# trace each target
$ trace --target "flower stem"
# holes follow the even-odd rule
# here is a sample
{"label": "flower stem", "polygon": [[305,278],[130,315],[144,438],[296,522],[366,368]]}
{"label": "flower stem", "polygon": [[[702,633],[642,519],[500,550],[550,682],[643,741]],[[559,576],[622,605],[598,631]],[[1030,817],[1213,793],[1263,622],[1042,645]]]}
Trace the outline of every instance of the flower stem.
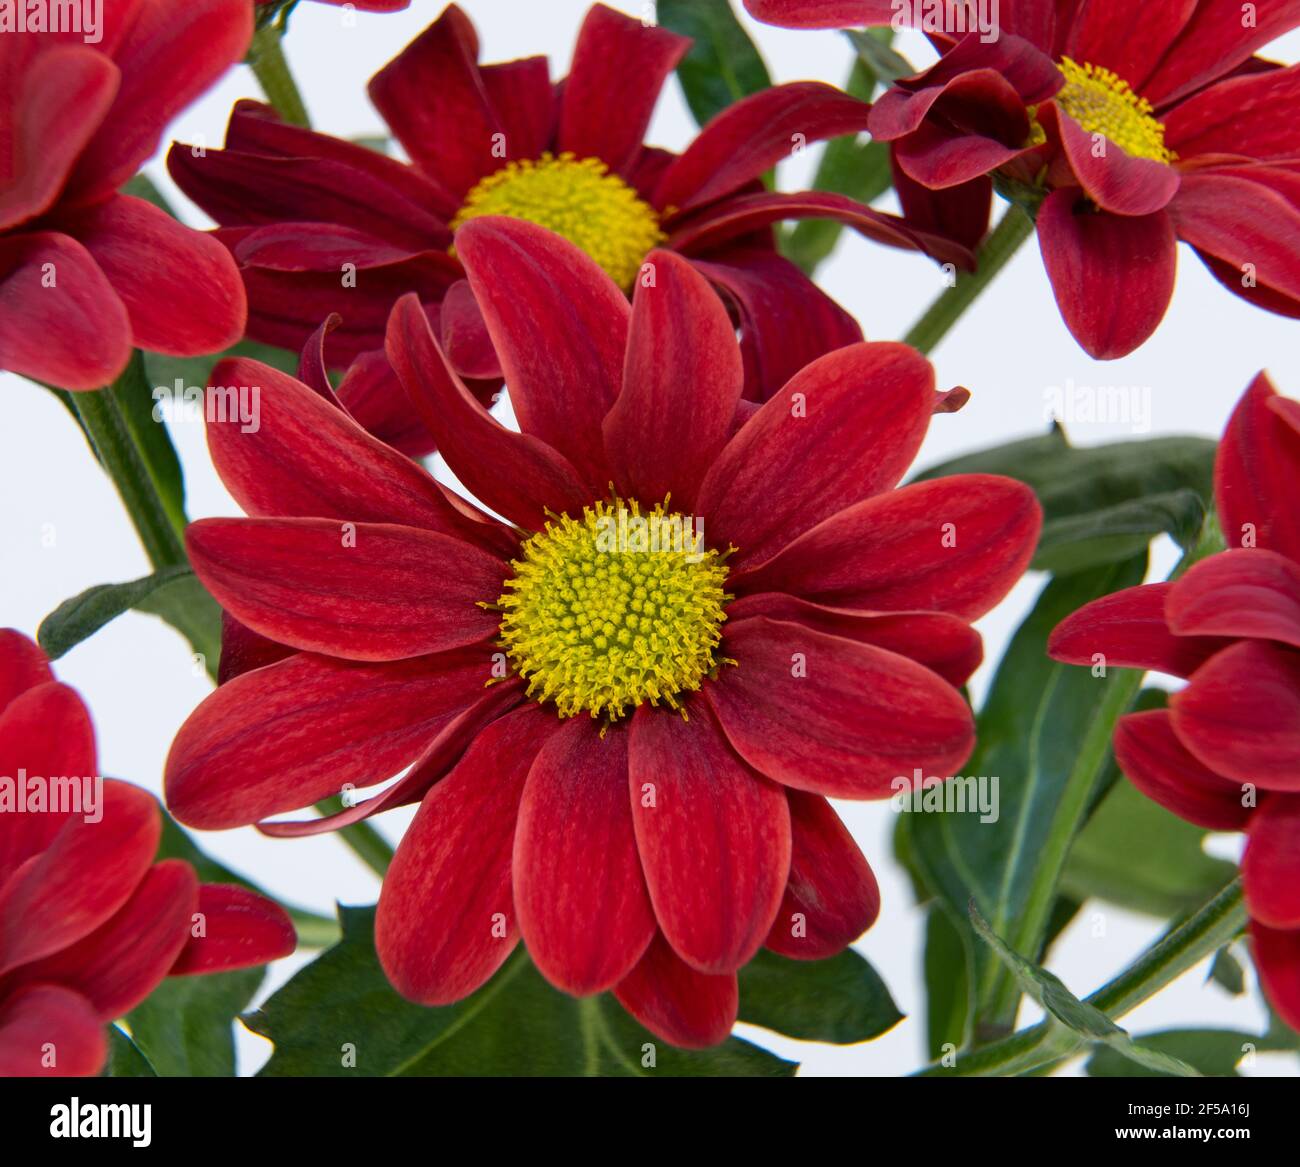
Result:
{"label": "flower stem", "polygon": [[904,342],[924,354],[930,353],[1003,268],[1034,231],[1034,221],[1020,205],[1010,204],[995,228],[986,238],[977,255],[977,266],[974,272],[957,272],[955,285],[945,290],[903,338]]}
{"label": "flower stem", "polygon": [[271,22],[255,32],[249,53],[248,62],[269,101],[287,123],[310,129],[310,120],[303,100],[291,73],[282,47],[283,27],[279,22]]}
{"label": "flower stem", "polygon": [[[1189,969],[1236,938],[1245,926],[1246,914],[1239,877],[1227,885],[1190,918],[1166,934],[1118,976],[1087,998],[1087,1002],[1116,1020],[1150,998]],[[921,1076],[1012,1076],[1046,1068],[1083,1050],[1087,1039],[1055,1021],[1043,1022],[960,1057],[952,1068],[934,1064],[921,1072]]]}

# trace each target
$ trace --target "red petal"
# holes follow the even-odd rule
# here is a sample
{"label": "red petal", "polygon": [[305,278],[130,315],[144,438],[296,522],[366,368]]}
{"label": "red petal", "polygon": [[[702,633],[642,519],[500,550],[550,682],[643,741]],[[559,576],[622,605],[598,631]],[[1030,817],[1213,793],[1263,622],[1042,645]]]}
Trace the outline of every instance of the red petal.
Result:
{"label": "red petal", "polygon": [[588,717],[569,719],[551,736],[532,764],[520,807],[512,860],[514,896],[521,934],[538,969],[557,987],[578,997],[604,991],[622,980],[638,962],[655,933],[655,922],[638,853],[628,792],[628,739],[626,727],[614,725],[602,737]]}
{"label": "red petal", "polygon": [[489,979],[514,949],[517,935],[511,884],[511,859],[518,810],[530,766],[549,735],[560,727],[554,715],[531,703],[497,720],[478,737],[458,766],[430,790],[396,852],[382,886],[375,927],[375,943],[383,968],[399,993],[425,1004],[448,1004],[468,995]]}
{"label": "red petal", "polygon": [[[33,985],[6,997],[0,1007],[0,1077],[66,1076],[71,1077],[89,1077],[99,1074],[107,1058],[107,1041],[102,1024],[90,1003],[77,993],[55,985]],[[52,1054],[54,1065],[46,1064]]]}
{"label": "red petal", "polygon": [[[685,260],[667,251],[657,250],[648,257],[656,272],[655,284],[640,283],[635,292],[621,396],[605,418],[603,429],[610,464],[621,491],[653,505],[672,493],[675,509],[689,512],[701,480],[726,441],[743,386],[744,370],[735,330],[721,301],[705,279]],[[665,427],[665,419],[691,416],[688,427]]]}
{"label": "red petal", "polygon": [[889,25],[893,20],[898,6],[892,0],[744,0],[745,8],[758,20],[785,27],[835,29],[860,26]]}
{"label": "red petal", "polygon": [[1172,587],[1165,607],[1170,629],[1177,634],[1269,639],[1300,647],[1300,565],[1274,552],[1255,550],[1229,550],[1198,563]]}
{"label": "red petal", "polygon": [[155,855],[161,828],[157,805],[151,794],[122,782],[105,780],[96,821],[87,813],[69,817],[47,848],[31,857],[0,889],[0,972],[54,953],[90,934],[122,907],[141,880]]}
{"label": "red petal", "polygon": [[866,130],[869,105],[824,83],[808,81],[776,86],[752,94],[730,105],[708,123],[685,152],[667,168],[655,193],[654,206],[687,211],[737,190],[809,143]]}
{"label": "red petal", "polygon": [[[1091,602],[1064,619],[1050,635],[1047,652],[1053,659],[1078,666],[1103,663],[1107,667],[1138,668],[1186,678],[1230,641],[1215,638],[1173,635],[1165,618],[1166,600],[1173,585],[1160,583],[1128,588]],[[1100,654],[1102,662],[1093,659]]]}
{"label": "red petal", "polygon": [[735,249],[693,263],[715,285],[733,307],[740,324],[742,349],[746,364],[746,396],[765,402],[808,364],[829,352],[862,341],[862,331],[856,320],[810,280],[796,265],[772,251]]}
{"label": "red petal", "polygon": [[557,449],[579,470],[597,497],[607,493],[608,476],[600,424],[620,392],[631,309],[626,296],[580,248],[527,221],[490,216],[473,220],[457,233],[456,244],[495,346],[521,429]]}
{"label": "red petal", "polygon": [[1143,794],[1185,820],[1209,830],[1242,830],[1251,816],[1251,811],[1244,806],[1241,787],[1206,768],[1191,755],[1176,737],[1168,711],[1160,709],[1127,715],[1119,720],[1114,737],[1115,755],[1121,770]]}
{"label": "red petal", "polygon": [[1284,195],[1261,182],[1252,181],[1234,174],[1188,173],[1170,211],[1179,238],[1242,272],[1251,272],[1258,283],[1294,299],[1300,298],[1300,209]]}
{"label": "red petal", "polygon": [[473,645],[496,635],[498,615],[478,605],[497,600],[509,569],[501,560],[467,542],[443,534],[389,524],[341,523],[326,519],[203,519],[186,528],[186,545],[195,572],[224,609],[255,632],[292,647],[351,660],[396,660]]}
{"label": "red petal", "polygon": [[745,595],[729,604],[727,611],[728,620],[736,622],[749,616],[764,615],[775,619],[804,625],[827,634],[874,645],[910,658],[932,670],[955,686],[964,685],[982,661],[981,637],[969,624],[955,616],[934,612],[873,613],[819,605],[781,593],[766,592]]}
{"label": "red petal", "polygon": [[1198,0],[1166,0],[1161,4],[1088,3],[1079,6],[1068,32],[1064,52],[1072,60],[1110,69],[1140,92],[1145,92],[1143,84],[1187,23],[1198,5]]}
{"label": "red petal", "polygon": [[370,435],[342,411],[293,378],[258,362],[239,358],[221,362],[212,372],[213,386],[257,388],[255,428],[222,404],[227,399],[215,389],[209,389],[208,445],[219,475],[240,506],[252,516],[322,517],[351,522],[399,523],[449,534],[466,530],[465,516],[426,471]]}
{"label": "red petal", "polygon": [[223,610],[222,617],[221,652],[218,671],[218,686],[241,674],[276,662],[294,654],[295,650],[255,633]]}
{"label": "red petal", "polygon": [[786,592],[830,606],[867,611],[939,611],[974,620],[994,607],[1025,572],[1038,541],[1042,511],[1031,489],[1018,482],[994,475],[966,474],[917,483],[849,506],[799,537],[757,567],[741,572],[728,583],[733,590]]}
{"label": "red petal", "polygon": [[174,858],[151,866],[125,905],[98,929],[74,944],[13,973],[18,983],[59,983],[87,997],[103,1021],[123,1016],[148,996],[162,980],[184,946],[194,910],[198,903],[198,882],[192,866]]}
{"label": "red petal", "polygon": [[765,946],[793,959],[821,960],[839,953],[874,923],[880,911],[880,894],[875,877],[852,837],[829,803],[819,796],[792,789],[788,791],[792,840],[792,857],[789,881],[775,920]]}
{"label": "red petal", "polygon": [[1282,501],[1293,497],[1300,478],[1300,434],[1287,420],[1288,410],[1264,372],[1256,377],[1234,409],[1219,446],[1215,466],[1215,497],[1222,529],[1229,547],[1247,546],[1277,552],[1293,560],[1300,559],[1300,513]]}
{"label": "red petal", "polygon": [[1201,155],[1245,155],[1253,159],[1274,159],[1284,163],[1300,154],[1300,129],[1294,119],[1279,115],[1283,110],[1293,109],[1300,98],[1300,65],[1222,80],[1185,101],[1163,115],[1168,146],[1186,160]]}
{"label": "red petal", "polygon": [[1300,1030],[1300,930],[1273,930],[1253,919],[1249,925],[1255,963],[1262,987],[1269,1001],[1284,1021],[1294,1029]]}
{"label": "red petal", "polygon": [[13,628],[0,628],[0,714],[18,696],[29,689],[49,682],[54,679],[44,652],[30,639]]}
{"label": "red petal", "polygon": [[550,81],[548,60],[543,55],[479,67],[479,76],[506,137],[507,157],[514,159],[529,159],[538,157],[547,149],[553,138],[557,114],[555,88]]}
{"label": "red petal", "polygon": [[1159,66],[1142,86],[1143,94],[1157,107],[1171,103],[1176,98],[1195,91],[1214,79],[1225,75],[1248,60],[1255,52],[1300,23],[1300,2],[1296,0],[1278,0],[1249,9],[1254,19],[1247,27],[1244,10],[1239,0],[1202,0],[1178,39],[1165,54]]}
{"label": "red petal", "polygon": [[1300,829],[1300,796],[1267,794],[1252,815],[1248,829],[1248,840],[1242,861],[1242,875],[1246,902],[1252,917],[1270,927],[1282,929],[1300,929]]}
{"label": "red petal", "polygon": [[131,327],[125,306],[88,251],[70,236],[52,232],[0,235],[0,368],[55,386],[73,390],[92,390],[110,383],[124,370],[132,349]]}
{"label": "red petal", "polygon": [[931,190],[912,179],[897,162],[896,151],[891,151],[891,165],[895,189],[907,223],[917,231],[952,239],[973,251],[988,232],[992,203],[992,180],[985,176],[945,190]]}
{"label": "red petal", "polygon": [[411,406],[435,439],[448,465],[470,492],[488,507],[526,529],[541,530],[549,512],[577,512],[592,498],[567,460],[539,438],[505,428],[474,397],[453,370],[429,328],[427,317],[414,296],[399,300],[390,319],[387,352]]}
{"label": "red petal", "polygon": [[121,74],[104,54],[86,45],[61,45],[47,49],[25,67],[11,63],[12,105],[4,110],[8,148],[0,162],[0,230],[5,230],[46,212],[54,203],[80,153],[91,140],[116,95]]}
{"label": "red petal", "polygon": [[184,723],[172,744],[164,772],[168,807],[181,822],[203,829],[248,825],[276,814],[309,806],[350,786],[368,786],[388,779],[415,760],[448,722],[477,699],[490,675],[491,663],[484,647],[406,661],[361,665],[301,654],[236,677],[213,692]]}
{"label": "red petal", "polygon": [[738,988],[735,974],[714,975],[697,972],[678,957],[661,934],[656,937],[638,965],[614,990],[616,998],[639,1022],[657,1036],[679,1047],[697,1049],[715,1045],[726,1039],[736,1021],[738,1010]]}
{"label": "red petal", "polygon": [[1187,688],[1172,696],[1170,704],[1174,727],[1183,744],[1205,765],[1231,779],[1253,783],[1266,790],[1300,791],[1300,657],[1288,650],[1259,641],[1241,641],[1218,653],[1196,671]]}
{"label": "red petal", "polygon": [[762,562],[818,523],[849,506],[893,487],[913,460],[930,423],[935,385],[933,369],[917,351],[896,342],[853,345],[822,357],[798,374],[729,441],[705,477],[697,499],[713,546],[735,545],[739,550],[731,565],[739,568]]}
{"label": "red petal", "polygon": [[365,429],[385,444],[418,461],[436,452],[436,442],[414,411],[384,351],[376,350],[357,357],[348,367],[339,385],[337,398],[343,408]]}
{"label": "red petal", "polygon": [[1176,266],[1176,241],[1170,216],[1163,211],[1141,217],[1090,211],[1080,202],[1077,190],[1061,189],[1047,196],[1037,218],[1040,249],[1065,323],[1079,344],[1095,359],[1108,360],[1127,355],[1147,340],[1161,323],[1172,295]]}
{"label": "red petal", "polygon": [[691,40],[599,4],[588,10],[576,42],[570,73],[563,86],[558,137],[559,150],[572,152],[579,158],[595,157],[604,160],[613,171],[622,172],[632,162],[639,151],[663,85],[691,46]]}
{"label": "red petal", "polygon": [[85,246],[126,305],[135,346],[166,354],[188,356],[211,353],[229,347],[243,336],[247,308],[243,284],[230,253],[211,236],[185,227],[165,212],[140,199],[119,195],[85,210],[59,217],[59,226]]}
{"label": "red petal", "polygon": [[959,692],[925,667],[896,654],[792,624],[759,617],[727,625],[721,652],[737,661],[703,690],[737,754],[761,773],[788,786],[834,797],[889,798],[895,778],[911,775],[916,768],[939,777],[954,775],[974,746],[973,718]]}
{"label": "red petal", "polygon": [[188,939],[168,975],[211,973],[261,965],[291,954],[296,946],[296,933],[288,914],[270,899],[237,885],[203,884],[198,888],[197,913],[204,923],[204,935],[195,935],[193,926],[188,929]]}
{"label": "red petal", "polygon": [[[22,771],[42,779],[52,776],[67,776],[80,780],[92,778],[98,771],[93,727],[86,707],[74,689],[51,680],[24,690],[0,711],[0,774],[14,781]],[[46,848],[63,826],[70,812],[63,807],[52,807],[43,812],[0,813],[0,887],[27,860]],[[19,667],[43,665],[42,653],[38,659],[30,658]]]}
{"label": "red petal", "polygon": [[471,21],[455,4],[449,5],[438,19],[369,81],[370,98],[414,162],[454,194],[460,197],[482,177],[500,166],[500,158],[493,155],[495,136],[503,131],[476,65],[479,44]]}
{"label": "red petal", "polygon": [[632,726],[630,789],[639,852],[660,928],[676,954],[699,972],[730,973],[751,960],[770,930],[788,877],[790,861],[790,820],[784,790],[751,770],[734,755],[703,703],[692,702],[690,722],[670,712],[641,707]]}
{"label": "red petal", "polygon": [[252,12],[245,0],[191,0],[179,8],[168,0],[140,0],[120,42],[113,46],[112,55],[123,77],[116,97],[93,140],[83,153],[69,183],[68,193],[83,203],[105,197],[129,179],[156,150],[166,126],[229,69],[244,58],[253,34]]}

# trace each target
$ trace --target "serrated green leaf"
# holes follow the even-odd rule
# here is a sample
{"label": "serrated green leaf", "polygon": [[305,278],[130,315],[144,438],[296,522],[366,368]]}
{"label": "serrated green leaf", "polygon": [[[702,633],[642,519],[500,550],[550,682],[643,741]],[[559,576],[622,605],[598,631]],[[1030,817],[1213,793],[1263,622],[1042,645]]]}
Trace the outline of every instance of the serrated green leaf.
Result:
{"label": "serrated green leaf", "polygon": [[256,992],[265,974],[264,966],[230,972],[166,978],[127,1018],[133,1041],[161,1077],[207,1077],[235,1075],[236,1063],[233,1024]]}
{"label": "serrated green leaf", "polygon": [[132,1077],[158,1077],[157,1073],[149,1061],[128,1035],[115,1025],[110,1025],[107,1031],[109,1055],[101,1076],[121,1078]]}
{"label": "serrated green leaf", "polygon": [[688,105],[697,123],[702,126],[737,100],[771,87],[771,77],[761,55],[737,19],[729,0],[657,0],[657,20],[661,26],[693,40],[693,46],[679,65],[677,72]]}
{"label": "serrated green leaf", "polygon": [[1201,1076],[1194,1067],[1160,1050],[1139,1045],[1132,1040],[1126,1031],[1100,1010],[1075,996],[1056,975],[1027,960],[1008,945],[991,928],[972,899],[969,905],[970,917],[976,933],[1007,967],[1025,992],[1056,1020],[1092,1044],[1102,1043],[1114,1052],[1148,1070],[1167,1075],[1190,1077]]}
{"label": "serrated green leaf", "polygon": [[273,1041],[276,1050],[262,1072],[265,1076],[787,1076],[796,1066],[735,1037],[707,1051],[680,1051],[649,1034],[608,997],[576,1000],[551,988],[519,949],[484,988],[457,1004],[430,1009],[405,1000],[389,984],[378,961],[373,942],[374,908],[339,908],[343,940],[309,964],[244,1021],[249,1028]]}
{"label": "serrated green leaf", "polygon": [[871,1040],[888,1031],[903,1018],[880,976],[866,959],[851,949],[823,961],[797,961],[763,949],[740,972],[740,1019],[797,1039],[846,1045]]}

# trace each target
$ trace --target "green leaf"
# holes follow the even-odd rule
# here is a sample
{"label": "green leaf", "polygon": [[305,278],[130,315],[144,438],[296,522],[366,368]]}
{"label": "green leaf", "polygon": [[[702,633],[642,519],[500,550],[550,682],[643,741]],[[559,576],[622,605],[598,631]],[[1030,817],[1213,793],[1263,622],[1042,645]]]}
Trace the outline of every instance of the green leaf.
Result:
{"label": "green leaf", "polygon": [[43,620],[37,632],[37,639],[41,647],[52,660],[56,660],[122,613],[138,607],[150,596],[174,581],[193,574],[188,566],[178,565],[164,568],[146,577],[125,583],[97,585],[63,602]]}
{"label": "green leaf", "polygon": [[160,1076],[177,1077],[233,1076],[236,1070],[233,1022],[258,990],[265,973],[264,965],[231,972],[166,978],[126,1019],[134,1042]]}
{"label": "green leaf", "polygon": [[693,39],[693,46],[676,69],[689,107],[697,123],[702,126],[736,101],[772,86],[771,77],[759,52],[737,19],[729,0],[657,0],[657,20],[662,27]]}
{"label": "green leaf", "polygon": [[143,172],[136,175],[121,187],[121,193],[126,195],[143,199],[172,217],[177,218],[175,212],[166,198],[148,175]]}
{"label": "green leaf", "polygon": [[[1165,1055],[1194,1068],[1204,1076],[1237,1077],[1237,1066],[1245,1055],[1261,1045],[1261,1038],[1241,1031],[1212,1029],[1159,1031],[1144,1035],[1136,1039],[1144,1049]],[[1180,1076],[1172,1072],[1140,1064],[1136,1066],[1122,1052],[1109,1047],[1095,1049],[1086,1066],[1087,1073],[1094,1077],[1157,1077]]]}
{"label": "green leaf", "polygon": [[1233,996],[1242,996],[1246,991],[1245,974],[1241,964],[1232,953],[1228,945],[1217,952],[1211,966],[1207,979],[1213,981]]}
{"label": "green leaf", "polygon": [[379,963],[373,943],[374,908],[339,908],[343,939],[303,969],[244,1021],[248,1027],[275,1043],[275,1051],[261,1073],[268,1076],[788,1076],[797,1067],[743,1040],[731,1038],[709,1051],[681,1051],[647,1033],[608,996],[578,1001],[551,988],[519,949],[486,986],[467,999],[445,1007],[424,1007],[404,999],[391,987]]}
{"label": "green leaf", "polygon": [[212,370],[218,362],[228,357],[241,356],[257,360],[296,377],[300,356],[288,350],[246,339],[220,353],[207,356],[183,358],[148,352],[143,355],[150,386],[174,391],[191,387],[203,388],[209,385]]}
{"label": "green leaf", "polygon": [[1052,973],[1027,960],[1007,945],[991,928],[972,899],[969,906],[970,917],[976,932],[1011,972],[1024,991],[1056,1020],[1090,1043],[1100,1043],[1132,1062],[1151,1071],[1178,1076],[1201,1076],[1194,1067],[1160,1050],[1137,1045],[1122,1028],[1098,1008],[1079,999]]}
{"label": "green leaf", "polygon": [[946,907],[936,904],[928,910],[924,959],[924,972],[927,996],[927,1040],[929,1057],[938,1061],[947,1046],[963,1048],[969,1040],[969,1026],[974,1014],[971,950],[963,934],[954,924]]}
{"label": "green leaf", "polygon": [[740,972],[740,1019],[797,1039],[848,1045],[877,1038],[903,1019],[880,976],[866,959],[851,949],[823,961],[797,961],[763,949]]}
{"label": "green leaf", "polygon": [[[822,155],[813,185],[813,189],[841,194],[868,205],[893,186],[888,144],[855,135],[841,136],[828,142]],[[831,219],[808,218],[799,222],[782,240],[781,252],[810,276],[833,251],[843,231],[843,224]],[[866,102],[874,95],[876,76],[860,58],[855,64],[845,88],[848,93]]]}
{"label": "green leaf", "polygon": [[157,1073],[149,1061],[128,1035],[115,1025],[109,1025],[108,1032],[109,1057],[101,1076],[108,1077],[158,1077]]}
{"label": "green leaf", "polygon": [[[998,779],[997,820],[986,824],[977,813],[907,813],[907,856],[925,887],[945,901],[955,921],[965,921],[967,903],[973,895],[998,930],[1011,930],[1016,948],[1037,957],[1042,952],[1056,899],[1057,864],[1064,864],[1068,848],[1088,809],[1094,769],[1109,748],[1109,718],[1132,701],[1139,678],[1117,669],[1104,678],[1093,677],[1090,671],[1054,662],[1046,654],[1046,638],[1061,619],[1094,598],[1142,582],[1146,561],[1141,558],[1069,575],[1048,584],[1008,647],[977,720],[978,746],[963,774]],[[971,947],[980,1025],[1009,1026],[1015,1012],[1015,988],[983,949]]]}
{"label": "green leaf", "polygon": [[1156,536],[1168,533],[1184,549],[1193,544],[1200,532],[1207,510],[1206,503],[1195,490],[1183,489],[1167,493],[1132,499],[1088,513],[1057,518],[1046,523],[1031,567],[1036,570],[1061,574],[1128,558],[1144,550]]}
{"label": "green leaf", "polygon": [[1044,510],[1044,531],[1033,567],[1059,573],[1123,559],[1142,549],[1155,535],[1168,531],[1186,548],[1197,536],[1204,510],[1212,498],[1213,464],[1217,444],[1209,439],[1182,437],[1130,440],[1089,447],[1071,447],[1063,428],[1056,423],[1047,434],[981,451],[932,467],[917,477],[922,480],[963,473],[999,473],[1026,483],[1035,491]]}
{"label": "green leaf", "polygon": [[158,616],[178,630],[189,642],[195,653],[202,658],[202,664],[208,673],[215,678],[221,650],[221,608],[194,574],[190,572],[179,576],[143,598],[137,606],[141,611]]}
{"label": "green leaf", "polygon": [[1081,898],[1095,897],[1125,908],[1166,919],[1181,916],[1196,907],[1233,877],[1235,865],[1206,855],[1203,848],[1206,831],[1184,821],[1146,797],[1127,781],[1121,781],[1108,793],[1074,843],[1062,880],[1062,889]]}
{"label": "green leaf", "polygon": [[860,58],[882,85],[890,86],[897,80],[915,75],[917,70],[907,59],[892,48],[892,29],[878,28],[867,30],[848,29],[845,33]]}

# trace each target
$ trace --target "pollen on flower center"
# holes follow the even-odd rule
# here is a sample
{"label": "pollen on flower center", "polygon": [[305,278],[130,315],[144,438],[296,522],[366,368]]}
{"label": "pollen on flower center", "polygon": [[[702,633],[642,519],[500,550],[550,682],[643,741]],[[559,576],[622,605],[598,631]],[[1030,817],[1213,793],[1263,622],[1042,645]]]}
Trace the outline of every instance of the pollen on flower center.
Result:
{"label": "pollen on flower center", "polygon": [[1054,99],[1060,108],[1072,117],[1089,133],[1099,133],[1132,156],[1168,163],[1175,161],[1176,155],[1165,146],[1165,127],[1154,115],[1154,109],[1147,100],[1134,92],[1128,83],[1110,70],[1090,64],[1079,64],[1067,57],[1062,59],[1059,66],[1067,82]]}
{"label": "pollen on flower center", "polygon": [[646,254],[667,237],[661,232],[659,216],[625,181],[609,172],[607,164],[596,158],[579,159],[568,151],[556,157],[548,152],[535,160],[513,161],[472,187],[451,225],[454,230],[469,220],[484,215],[503,215],[530,221],[563,236],[590,256],[624,291],[631,291]]}
{"label": "pollen on flower center", "polygon": [[516,671],[528,681],[528,697],[554,703],[561,718],[585,711],[615,721],[645,702],[679,708],[681,694],[698,689],[703,679],[727,661],[715,656],[729,598],[722,589],[728,572],[717,550],[706,550],[694,519],[667,510],[668,500],[644,514],[636,502],[596,503],[577,519],[561,514],[525,542],[496,605],[503,613],[500,639]]}

